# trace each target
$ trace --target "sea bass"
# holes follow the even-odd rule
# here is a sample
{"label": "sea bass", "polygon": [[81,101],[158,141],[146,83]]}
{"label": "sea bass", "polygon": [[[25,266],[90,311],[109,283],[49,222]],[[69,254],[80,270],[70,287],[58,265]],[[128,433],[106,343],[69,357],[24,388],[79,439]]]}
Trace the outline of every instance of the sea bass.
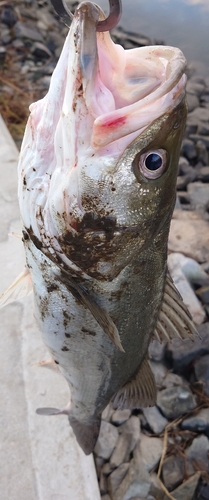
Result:
{"label": "sea bass", "polygon": [[152,46],[127,50],[113,43],[108,32],[96,32],[97,20],[105,17],[99,6],[84,1],[77,9],[60,58],[51,79],[49,91],[45,97],[32,105],[22,145],[18,169],[19,183],[18,190],[27,266],[26,270],[4,295],[2,302],[6,303],[13,298],[24,293],[29,278],[33,286],[36,318],[44,340],[61,372],[69,383],[72,401],[64,411],[46,409],[45,413],[67,413],[78,442],[86,454],[91,453],[98,437],[102,412],[112,399],[115,408],[135,408],[154,405],[156,400],[156,386],[148,361],[148,346],[153,337],[161,341],[178,336],[183,339],[196,331],[190,316],[167,271],[167,243],[170,223],[175,201],[179,152],[186,118],[185,93],[185,58],[179,49],[165,46]]}

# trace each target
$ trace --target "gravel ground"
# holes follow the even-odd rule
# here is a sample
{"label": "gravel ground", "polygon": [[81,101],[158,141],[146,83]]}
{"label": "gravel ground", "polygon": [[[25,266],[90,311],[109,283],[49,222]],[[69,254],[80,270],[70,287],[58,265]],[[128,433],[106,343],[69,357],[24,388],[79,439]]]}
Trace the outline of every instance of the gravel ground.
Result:
{"label": "gravel ground", "polygon": [[[111,405],[104,411],[100,435],[94,454],[102,500],[165,500],[169,499],[184,500],[208,500],[209,496],[209,336],[209,143],[209,75],[202,77],[198,72],[198,63],[188,67],[187,101],[188,105],[188,116],[179,165],[179,175],[177,181],[177,205],[172,222],[169,243],[169,268],[195,320],[200,336],[193,342],[175,340],[172,344],[162,345],[155,340],[150,346],[150,362],[159,388],[156,407],[132,411],[114,411]],[[18,1],[12,0],[8,3],[0,1],[0,111],[16,142],[20,146],[28,113],[28,105],[44,95],[48,88],[51,75],[61,51],[67,28],[61,24],[48,1],[40,0],[36,2],[32,0]],[[118,28],[113,31],[113,39],[127,48],[156,43],[145,36],[128,32]]]}

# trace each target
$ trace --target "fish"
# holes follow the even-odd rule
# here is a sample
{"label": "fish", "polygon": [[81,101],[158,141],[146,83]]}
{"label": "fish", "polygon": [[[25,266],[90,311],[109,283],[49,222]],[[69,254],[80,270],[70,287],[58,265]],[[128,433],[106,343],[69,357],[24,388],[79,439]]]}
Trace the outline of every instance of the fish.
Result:
{"label": "fish", "polygon": [[183,340],[196,335],[196,327],[167,269],[167,247],[170,224],[176,197],[176,183],[180,150],[186,119],[185,89],[186,81],[185,71],[186,61],[180,49],[167,46],[150,46],[125,50],[112,40],[109,32],[97,32],[97,22],[105,17],[99,6],[84,1],[77,8],[59,60],[52,76],[49,90],[45,97],[30,106],[30,114],[23,139],[18,167],[18,195],[23,227],[22,236],[26,257],[26,268],[0,299],[1,306],[33,290],[35,316],[44,341],[60,371],[67,381],[70,389],[70,403],[63,409],[50,408],[38,409],[36,413],[48,415],[66,414],[80,446],[87,455],[92,452],[98,439],[102,413],[111,401],[115,409],[136,408],[155,405],[157,391],[154,377],[149,364],[148,348],[154,338],[161,342],[178,337]]}

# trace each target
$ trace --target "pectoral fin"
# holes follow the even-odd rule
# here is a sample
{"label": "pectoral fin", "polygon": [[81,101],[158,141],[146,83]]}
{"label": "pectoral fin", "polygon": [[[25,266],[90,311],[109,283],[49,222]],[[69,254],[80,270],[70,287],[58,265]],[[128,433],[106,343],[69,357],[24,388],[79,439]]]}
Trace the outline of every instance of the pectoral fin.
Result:
{"label": "pectoral fin", "polygon": [[189,337],[192,339],[198,334],[189,311],[184,303],[182,298],[180,294],[174,284],[171,277],[167,271],[165,290],[163,301],[154,334],[154,338],[161,342],[164,341],[170,342],[174,338],[179,338],[183,340]]}
{"label": "pectoral fin", "polygon": [[155,381],[154,377],[148,362],[147,356],[142,363],[139,370],[136,375],[123,386],[113,398],[113,405],[114,409],[132,409],[151,406],[154,406],[156,402],[157,392]]}
{"label": "pectoral fin", "polygon": [[23,299],[31,293],[33,289],[30,275],[29,271],[26,267],[18,276],[15,280],[0,297],[0,308],[12,302]]}
{"label": "pectoral fin", "polygon": [[59,278],[65,285],[72,294],[75,297],[80,300],[81,303],[87,307],[103,330],[108,336],[113,343],[120,351],[125,352],[122,346],[118,330],[110,316],[108,312],[99,305],[96,302],[84,288],[84,287],[79,284],[77,284],[75,280],[66,272],[62,269],[63,276]]}

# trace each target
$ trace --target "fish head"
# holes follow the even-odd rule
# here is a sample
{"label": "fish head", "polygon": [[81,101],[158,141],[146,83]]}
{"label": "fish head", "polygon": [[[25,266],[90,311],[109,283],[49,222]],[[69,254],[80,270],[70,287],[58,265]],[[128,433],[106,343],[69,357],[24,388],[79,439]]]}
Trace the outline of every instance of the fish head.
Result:
{"label": "fish head", "polygon": [[98,279],[112,279],[141,252],[163,234],[163,241],[167,241],[170,221],[174,206],[179,152],[186,118],[185,93],[185,58],[179,49],[163,46],[152,46],[126,50],[113,42],[108,32],[97,32],[97,22],[105,17],[100,8],[90,2],[83,2],[77,9],[61,55],[52,77],[49,90],[45,98],[31,105],[31,112],[24,137],[19,164],[19,191],[20,207],[25,228],[30,228],[43,247],[52,247],[54,251],[87,274]]}

